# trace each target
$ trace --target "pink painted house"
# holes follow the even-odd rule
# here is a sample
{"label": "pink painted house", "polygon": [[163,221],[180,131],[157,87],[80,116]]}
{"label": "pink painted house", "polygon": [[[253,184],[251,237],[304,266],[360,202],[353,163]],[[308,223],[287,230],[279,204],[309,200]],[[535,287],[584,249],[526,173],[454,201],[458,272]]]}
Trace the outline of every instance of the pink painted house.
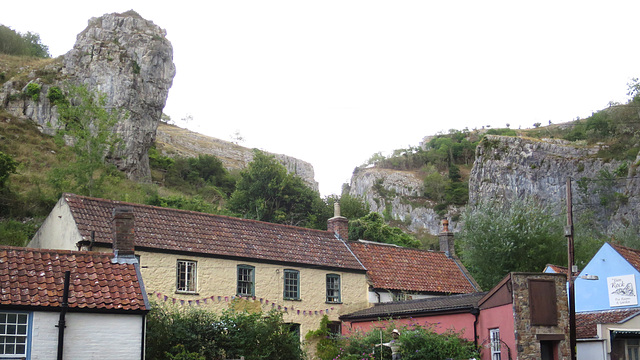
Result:
{"label": "pink painted house", "polygon": [[432,327],[438,334],[451,329],[481,347],[481,359],[486,360],[501,360],[510,359],[531,360],[535,359],[550,360],[565,359],[569,357],[568,312],[568,303],[566,291],[566,276],[562,274],[528,273],[510,273],[495,287],[488,292],[446,296],[408,301],[377,304],[373,307],[339,317],[343,324],[343,334],[348,336],[349,332],[359,329],[364,331],[374,328],[389,326],[400,327],[404,325],[418,324]]}

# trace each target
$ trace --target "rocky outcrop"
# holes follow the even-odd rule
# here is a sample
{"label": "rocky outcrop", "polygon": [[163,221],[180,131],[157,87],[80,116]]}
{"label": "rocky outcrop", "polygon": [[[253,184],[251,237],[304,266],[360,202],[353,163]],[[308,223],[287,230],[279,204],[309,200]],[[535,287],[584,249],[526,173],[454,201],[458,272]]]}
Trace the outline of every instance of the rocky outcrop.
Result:
{"label": "rocky outcrop", "polygon": [[87,85],[89,89],[98,91],[106,95],[107,107],[126,110],[126,117],[117,123],[116,130],[124,142],[124,147],[115,157],[116,165],[133,179],[140,180],[150,179],[147,151],[154,141],[157,127],[175,74],[172,45],[166,38],[166,32],[151,21],[145,20],[132,10],[122,14],[108,14],[98,18],[90,18],[88,27],[78,35],[75,47],[64,56],[63,73],[75,82]]}
{"label": "rocky outcrop", "polygon": [[[215,156],[222,161],[225,167],[229,170],[243,170],[253,159],[253,150],[230,142],[207,136],[174,126],[161,123],[157,130],[156,147],[161,153],[167,156],[173,156],[194,157],[200,154],[206,154]],[[302,178],[304,182],[314,190],[318,191],[318,184],[315,180],[314,169],[310,163],[286,155],[269,153],[287,168],[288,172],[296,175]]]}
{"label": "rocky outcrop", "polygon": [[[47,99],[47,92],[53,85],[64,89],[67,84],[77,85],[84,84],[90,90],[105,94],[106,108],[123,110],[123,115],[114,129],[124,143],[111,160],[132,179],[144,181],[151,180],[147,152],[155,138],[156,131],[175,73],[172,46],[165,36],[166,32],[152,22],[144,19],[132,10],[122,14],[114,13],[90,19],[87,28],[78,35],[75,47],[61,58],[48,61],[44,67],[32,70],[26,69],[28,82],[24,81],[24,75],[5,82],[0,90],[0,104],[15,117],[30,119],[38,124],[44,133],[53,134],[59,125],[56,108]],[[23,96],[29,82],[41,87],[39,97],[34,98]]]}
{"label": "rocky outcrop", "polygon": [[[377,212],[400,222],[400,226],[410,232],[416,233],[425,231],[433,235],[440,233],[441,229],[440,223],[443,216],[437,213],[433,208],[436,204],[422,197],[423,187],[423,181],[415,172],[384,169],[373,167],[356,169],[351,179],[349,189],[349,195],[362,198],[370,207],[371,211]],[[459,215],[460,209],[452,208],[444,216],[450,218]],[[452,230],[458,230],[460,225],[453,221],[451,226]]]}
{"label": "rocky outcrop", "polygon": [[572,189],[573,203],[581,205],[580,211],[589,210],[605,231],[611,231],[619,227],[638,223],[638,213],[633,204],[638,200],[640,183],[635,177],[635,166],[626,161],[605,160],[597,156],[601,146],[591,146],[560,140],[546,139],[542,140],[518,137],[493,136],[489,135],[479,145],[476,152],[476,157],[469,181],[470,204],[492,200],[511,201],[517,198],[532,197],[560,212],[566,209],[567,179],[572,178]]}
{"label": "rocky outcrop", "polygon": [[[640,182],[636,177],[636,164],[640,164],[640,155],[633,163],[602,158],[598,156],[601,145],[591,146],[578,142],[574,143],[562,140],[486,135],[476,150],[476,157],[469,178],[469,204],[490,201],[508,202],[517,199],[532,198],[550,207],[562,217],[566,209],[567,179],[571,177],[574,209],[574,221],[584,214],[589,213],[594,224],[598,224],[602,231],[611,233],[621,228],[640,225],[640,215],[635,205],[640,199]],[[355,170],[350,183],[350,195],[363,197],[372,210],[408,224],[404,228],[415,233],[422,229],[433,235],[438,234],[441,217],[453,218],[452,229],[457,232],[461,224],[455,220],[464,208],[448,208],[446,215],[439,214],[432,209],[436,204],[421,197],[422,181],[415,172],[382,169],[373,167]]]}

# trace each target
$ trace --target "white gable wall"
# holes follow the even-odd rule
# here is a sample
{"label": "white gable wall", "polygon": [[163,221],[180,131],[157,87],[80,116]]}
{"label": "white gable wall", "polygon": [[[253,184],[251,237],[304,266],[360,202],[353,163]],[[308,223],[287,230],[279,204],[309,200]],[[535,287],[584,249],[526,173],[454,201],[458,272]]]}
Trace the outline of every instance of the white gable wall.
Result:
{"label": "white gable wall", "polygon": [[[68,313],[67,312],[63,355],[64,359],[81,359],[85,360],[102,359],[137,360],[141,359],[142,329],[142,315],[107,314]],[[59,312],[34,312],[32,321],[31,354],[31,360],[55,360],[57,356],[58,330]]]}
{"label": "white gable wall", "polygon": [[65,198],[61,197],[47,218],[27,246],[31,248],[53,249],[74,250],[78,250],[76,243],[82,239]]}

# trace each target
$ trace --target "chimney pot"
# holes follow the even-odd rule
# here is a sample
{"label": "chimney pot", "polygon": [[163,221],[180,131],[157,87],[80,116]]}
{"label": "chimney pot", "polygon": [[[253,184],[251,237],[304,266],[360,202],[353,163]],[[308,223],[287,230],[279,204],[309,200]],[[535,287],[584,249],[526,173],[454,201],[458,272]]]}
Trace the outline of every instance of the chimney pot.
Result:
{"label": "chimney pot", "polygon": [[439,240],[440,251],[445,252],[446,256],[450,258],[455,256],[454,240],[454,236],[452,232],[451,233],[448,227],[449,223],[447,219],[442,220],[443,231],[438,234]]}

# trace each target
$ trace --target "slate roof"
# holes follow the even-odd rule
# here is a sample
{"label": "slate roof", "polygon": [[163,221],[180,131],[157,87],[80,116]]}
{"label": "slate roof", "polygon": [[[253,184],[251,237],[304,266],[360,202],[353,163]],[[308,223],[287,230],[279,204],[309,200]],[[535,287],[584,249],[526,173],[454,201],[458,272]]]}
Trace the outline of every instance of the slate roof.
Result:
{"label": "slate roof", "polygon": [[365,241],[349,242],[350,248],[368,270],[368,276],[375,288],[380,289],[452,294],[477,292],[480,288],[457,258],[448,258],[444,252],[434,251],[427,251]]}
{"label": "slate roof", "polygon": [[134,264],[112,263],[113,254],[92,252],[59,250],[48,250],[0,246],[0,306],[25,307],[57,307],[61,305],[64,287],[64,272],[70,270],[70,282],[68,304],[70,309],[96,310],[143,311],[149,310],[144,287],[139,280]]}
{"label": "slate roof", "polygon": [[488,293],[485,292],[478,292],[476,293],[462,294],[446,296],[441,296],[398,302],[380,303],[376,304],[372,307],[339,317],[342,320],[355,320],[370,319],[387,318],[391,317],[396,318],[420,315],[429,313],[446,312],[466,312],[477,307],[480,299]]}
{"label": "slate roof", "polygon": [[584,312],[576,313],[576,334],[577,339],[586,339],[597,338],[597,324],[621,324],[640,314],[640,308],[636,308],[634,309],[608,310],[589,312]]}
{"label": "slate roof", "polygon": [[636,270],[640,271],[640,250],[635,249],[611,243],[609,243],[613,249],[614,249],[633,266]]}
{"label": "slate roof", "polygon": [[95,242],[112,243],[112,216],[114,207],[124,206],[132,209],[135,220],[134,230],[136,248],[144,248],[246,259],[292,263],[360,271],[366,270],[342,240],[337,239],[332,232],[203,213],[87,197],[71,194],[64,194],[63,198],[69,206],[73,217],[84,240],[91,240],[91,230],[95,230]]}

